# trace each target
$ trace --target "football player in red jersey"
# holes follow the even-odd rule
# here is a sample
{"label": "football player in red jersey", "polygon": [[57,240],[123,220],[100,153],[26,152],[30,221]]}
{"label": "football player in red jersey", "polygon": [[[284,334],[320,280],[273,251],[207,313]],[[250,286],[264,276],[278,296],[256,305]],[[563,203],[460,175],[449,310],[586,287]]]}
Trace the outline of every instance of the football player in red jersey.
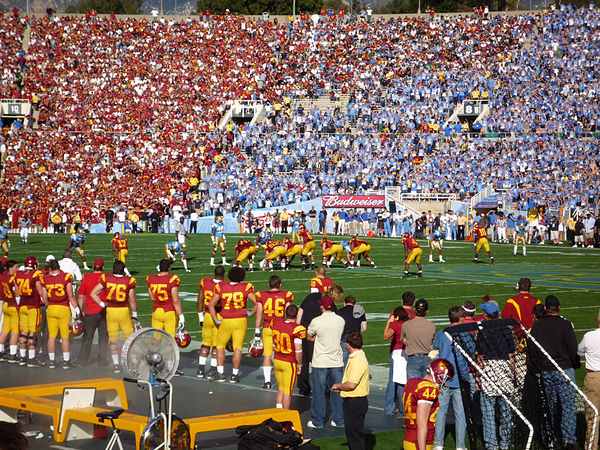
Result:
{"label": "football player in red jersey", "polygon": [[[0,298],[3,302],[3,327],[0,336],[0,361],[6,361],[10,363],[14,363],[18,362],[17,352],[19,339],[19,323],[18,304],[17,300],[18,294],[18,287],[15,280],[18,267],[17,261],[9,260],[5,264],[5,271],[0,274]],[[5,346],[6,340],[10,333],[9,344],[9,354],[5,354]]]}
{"label": "football player in red jersey", "polygon": [[344,249],[341,244],[336,243],[325,238],[321,238],[322,258],[323,265],[329,268],[331,264],[327,261],[329,256],[331,256],[331,262],[335,259],[344,264],[346,268],[351,268],[350,263],[343,258]]}
{"label": "football player in red jersey", "polygon": [[[247,318],[255,312],[256,305],[251,312],[246,311],[247,299],[256,304],[256,299],[254,292],[254,287],[251,283],[243,282],[245,275],[244,269],[239,267],[232,267],[228,273],[229,281],[224,281],[216,285],[214,294],[209,304],[209,310],[214,322],[218,326],[217,339],[217,374],[215,381],[224,382],[226,378],[224,374],[225,348],[231,338],[234,352],[233,359],[233,372],[229,383],[239,383],[239,369],[242,357],[242,347],[245,339],[247,328]],[[218,318],[216,308],[220,300],[222,307],[221,313],[222,320]]]}
{"label": "football player in red jersey", "polygon": [[316,276],[309,281],[309,287],[310,293],[320,293],[324,294],[334,283],[331,278],[326,277],[326,273],[327,271],[325,266],[321,266],[316,269]]}
{"label": "football player in red jersey", "polygon": [[489,242],[487,236],[486,225],[483,217],[477,225],[473,229],[473,237],[476,242],[475,246],[476,246],[474,258],[473,262],[478,263],[479,250],[483,247],[488,254],[490,258],[491,264],[494,265],[494,257],[490,249]]}
{"label": "football player in red jersey", "polygon": [[316,248],[316,244],[312,235],[306,228],[304,224],[300,225],[300,230],[298,234],[303,245],[301,254],[302,256],[302,270],[306,270],[306,266],[308,263],[308,259],[310,256],[311,265],[311,269],[314,270],[315,268],[315,262],[314,253]]}
{"label": "football player in red jersey", "polygon": [[268,260],[269,266],[269,270],[273,272],[273,260],[281,261],[281,268],[285,270],[285,259],[286,247],[282,245],[280,241],[276,240],[269,240],[265,247],[265,259],[261,261],[260,266],[263,271],[266,270],[266,265]]}
{"label": "football player in red jersey", "polygon": [[257,248],[252,241],[240,239],[237,244],[235,248],[235,257],[234,264],[239,267],[243,267],[243,261],[247,259],[249,267],[248,271],[253,271],[254,258],[257,252]]}
{"label": "football player in red jersey", "polygon": [[185,322],[178,290],[180,283],[180,278],[174,274],[170,274],[170,267],[171,263],[169,259],[164,259],[159,262],[159,274],[149,274],[146,281],[150,298],[153,303],[152,327],[157,329],[164,330],[173,337],[175,336],[176,327],[185,328]]}
{"label": "football player in red jersey", "polygon": [[[128,255],[128,241],[125,237],[124,239],[119,232],[115,232],[112,240],[111,240],[113,260],[117,260],[121,261],[126,265],[126,259]],[[125,275],[131,276],[127,268],[125,268]]]}
{"label": "football player in red jersey", "polygon": [[[199,364],[197,375],[198,378],[206,378],[211,381],[215,379],[217,375],[217,354],[216,350],[217,338],[217,328],[210,313],[205,314],[209,307],[210,302],[214,295],[216,285],[224,280],[225,275],[225,271],[224,267],[219,265],[214,270],[213,278],[205,277],[200,282],[200,289],[197,301],[197,307],[199,323],[202,328],[202,344],[200,349]],[[210,351],[211,355],[210,368],[208,374],[205,374],[205,365]],[[218,319],[223,319],[220,315],[221,307],[219,303],[215,307]]]}
{"label": "football player in red jersey", "polygon": [[404,450],[420,450],[431,449],[434,440],[435,426],[435,418],[440,405],[438,399],[440,391],[445,385],[447,381],[453,378],[455,372],[452,363],[440,357],[431,362],[424,378],[413,378],[408,380],[403,395],[404,410],[406,415],[405,419],[406,431],[404,438]]}
{"label": "football player in red jersey", "polygon": [[403,278],[408,278],[408,272],[410,264],[414,261],[418,268],[418,277],[422,277],[422,269],[421,262],[422,250],[419,245],[415,238],[411,237],[408,233],[404,233],[402,240],[405,250],[405,269],[404,273]]}
{"label": "football player in red jersey", "polygon": [[355,260],[358,256],[358,260],[355,265],[360,268],[360,259],[362,255],[365,259],[369,262],[373,268],[377,268],[377,267],[373,259],[369,256],[371,249],[371,245],[365,241],[353,236],[349,242],[351,250],[351,263],[354,267],[355,263]]}
{"label": "football player in red jersey", "polygon": [[285,261],[285,270],[289,270],[291,263],[296,255],[301,253],[303,248],[303,244],[293,242],[291,238],[285,238],[283,244],[286,249],[284,261]]}
{"label": "football player in red jersey", "polygon": [[80,310],[75,299],[73,289],[73,275],[60,271],[60,266],[56,260],[51,260],[49,264],[50,273],[43,276],[42,281],[43,286],[42,295],[42,299],[48,306],[46,315],[48,327],[48,342],[47,342],[49,362],[49,368],[56,368],[55,357],[55,344],[59,331],[61,336],[61,345],[63,353],[63,369],[71,369],[70,356],[69,329],[69,321],[71,318],[71,312],[70,305],[74,309],[76,318],[80,315]]}
{"label": "football player in red jersey", "polygon": [[[136,282],[135,278],[124,275],[125,265],[122,261],[115,261],[113,265],[113,274],[103,274],[100,278],[99,283],[95,286],[90,294],[94,301],[107,311],[106,316],[110,347],[114,373],[120,373],[119,356],[119,341],[122,330],[124,338],[128,337],[133,333],[134,329],[132,318],[137,320],[137,303],[135,293]],[[101,299],[99,295],[104,289],[106,296],[106,303]],[[131,315],[129,308],[131,306]]]}
{"label": "football player in red jersey", "polygon": [[271,389],[272,385],[271,380],[271,369],[272,363],[271,358],[273,354],[273,336],[271,328],[273,319],[277,317],[283,319],[286,307],[292,302],[294,297],[291,291],[281,290],[282,279],[277,275],[272,275],[269,279],[269,291],[261,291],[256,294],[257,307],[256,318],[255,337],[261,338],[260,326],[264,316],[264,321],[262,335],[264,349],[263,358],[263,372],[265,380],[263,387],[265,389]]}
{"label": "football player in red jersey", "polygon": [[20,327],[19,350],[20,354],[19,365],[26,365],[29,367],[40,367],[45,364],[36,359],[36,345],[41,319],[40,309],[42,290],[42,272],[38,270],[38,260],[33,256],[28,256],[24,262],[24,270],[16,272],[16,279],[20,298],[19,309],[19,321]]}
{"label": "football player in red jersey", "polygon": [[296,323],[298,308],[294,305],[288,305],[285,310],[285,319],[281,318],[274,318],[272,326],[275,376],[278,383],[278,391],[276,399],[276,407],[281,408],[290,409],[291,403],[291,399],[297,375],[301,372],[302,366],[302,340],[306,338],[306,328]]}

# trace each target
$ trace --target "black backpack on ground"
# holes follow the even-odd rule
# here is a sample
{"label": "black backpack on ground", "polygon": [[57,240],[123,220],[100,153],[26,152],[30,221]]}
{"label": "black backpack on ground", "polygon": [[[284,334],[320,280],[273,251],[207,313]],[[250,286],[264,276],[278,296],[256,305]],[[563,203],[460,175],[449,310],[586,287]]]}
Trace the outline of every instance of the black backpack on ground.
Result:
{"label": "black backpack on ground", "polygon": [[238,450],[262,450],[285,449],[297,449],[302,445],[303,439],[302,434],[292,428],[292,422],[278,422],[272,419],[268,419],[258,425],[252,425],[238,426],[235,433],[239,435]]}

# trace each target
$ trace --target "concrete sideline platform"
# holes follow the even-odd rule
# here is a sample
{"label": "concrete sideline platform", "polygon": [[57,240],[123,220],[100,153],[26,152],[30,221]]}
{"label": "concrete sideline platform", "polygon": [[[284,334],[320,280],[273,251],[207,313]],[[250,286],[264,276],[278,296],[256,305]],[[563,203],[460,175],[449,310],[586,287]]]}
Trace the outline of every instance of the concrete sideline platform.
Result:
{"label": "concrete sideline platform", "polygon": [[[196,378],[197,362],[197,352],[182,353],[180,366],[185,375],[173,378],[174,392],[174,413],[183,419],[270,408],[275,407],[276,385],[271,391],[262,389],[263,377],[260,361],[244,356],[241,369],[241,380],[240,384],[216,383]],[[106,377],[121,378],[112,372],[111,366],[102,367],[95,364],[69,370],[41,368],[26,368],[14,364],[0,363],[0,388],[59,382],[64,382],[64,386],[68,388],[68,382],[91,378]],[[52,439],[51,423],[48,417],[34,414],[31,422],[25,426],[25,432],[38,432],[28,438],[32,449],[48,450],[53,449],[84,449],[89,450],[104,449],[108,439],[68,441],[57,443]],[[369,433],[397,430],[402,423],[383,414],[385,390],[373,383],[369,397],[370,407],[366,420],[365,431]],[[321,439],[344,436],[344,429],[327,426],[319,430],[307,428],[306,424],[310,418],[311,398],[294,394],[291,407],[299,411],[306,438]],[[197,436],[196,443],[198,449],[237,449],[237,437],[234,430],[222,430],[217,432],[202,433]],[[125,383],[130,412],[147,416],[149,412],[149,401],[147,392],[138,389],[130,383]],[[125,449],[135,448],[134,435],[129,432],[122,432],[121,436]],[[226,364],[225,372],[228,377],[231,373],[231,364]],[[102,392],[98,392],[96,396],[103,396]],[[110,437],[111,429],[106,433]]]}

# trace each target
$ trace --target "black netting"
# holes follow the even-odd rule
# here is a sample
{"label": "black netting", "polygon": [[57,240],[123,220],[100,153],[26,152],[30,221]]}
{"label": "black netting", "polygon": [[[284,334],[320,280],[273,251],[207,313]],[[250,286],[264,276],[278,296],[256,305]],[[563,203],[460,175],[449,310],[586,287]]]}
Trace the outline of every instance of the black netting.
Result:
{"label": "black netting", "polygon": [[584,443],[585,422],[582,418],[584,409],[583,398],[568,381],[568,374],[557,370],[547,370],[551,363],[546,353],[529,336],[515,319],[497,319],[453,326],[445,330],[454,342],[453,349],[457,363],[457,368],[467,423],[467,431],[471,449],[523,449],[527,447],[530,437],[530,426],[533,430],[531,449],[568,448],[571,442]]}

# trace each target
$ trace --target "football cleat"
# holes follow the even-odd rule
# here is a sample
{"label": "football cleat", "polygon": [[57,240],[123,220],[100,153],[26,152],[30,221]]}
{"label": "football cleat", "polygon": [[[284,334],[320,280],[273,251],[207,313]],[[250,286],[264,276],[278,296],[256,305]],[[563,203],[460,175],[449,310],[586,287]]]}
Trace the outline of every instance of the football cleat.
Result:
{"label": "football cleat", "polygon": [[217,372],[214,377],[211,381],[220,382],[224,382],[226,381],[226,377],[224,373],[221,373]]}
{"label": "football cleat", "polygon": [[249,355],[254,358],[259,358],[263,356],[264,350],[264,346],[261,338],[260,337],[256,337],[252,339],[252,340],[249,344],[248,351]]}
{"label": "football cleat", "polygon": [[21,366],[25,366],[27,361],[25,357],[19,357],[18,361],[18,365]]}
{"label": "football cleat", "polygon": [[199,365],[196,376],[198,378],[204,378],[206,377],[205,372],[205,368],[200,366]]}
{"label": "football cleat", "polygon": [[272,383],[270,382],[265,382],[262,387],[263,389],[270,390],[272,387]]}
{"label": "football cleat", "polygon": [[217,379],[218,373],[216,367],[211,367],[208,372],[206,376],[206,379],[210,381],[213,381]]}
{"label": "football cleat", "polygon": [[56,362],[53,360],[52,359],[49,363],[48,367],[51,369],[55,369],[56,367]]}
{"label": "football cleat", "polygon": [[240,382],[240,378],[239,375],[232,375],[229,382],[232,384],[236,384]]}
{"label": "football cleat", "polygon": [[71,318],[69,325],[69,329],[72,336],[76,337],[82,335],[84,331],[84,324],[82,320],[78,317],[73,317],[75,318]]}
{"label": "football cleat", "polygon": [[29,257],[25,258],[24,265],[25,268],[36,270],[38,267],[38,261],[36,257],[34,256],[27,256]]}
{"label": "football cleat", "polygon": [[113,373],[118,374],[121,372],[121,368],[120,365],[116,364],[114,364],[113,367]]}
{"label": "football cleat", "polygon": [[35,358],[31,359],[29,359],[27,363],[27,367],[43,367],[45,364],[41,361]]}
{"label": "football cleat", "polygon": [[455,370],[453,364],[449,361],[443,358],[437,358],[431,362],[427,371],[432,377],[434,382],[441,389],[445,387],[447,382],[452,380],[454,378]]}
{"label": "football cleat", "polygon": [[62,365],[62,368],[66,370],[69,369],[71,369],[73,367],[70,361],[64,361]]}
{"label": "football cleat", "polygon": [[191,335],[183,328],[178,328],[175,333],[175,338],[177,345],[181,348],[185,348],[189,346],[191,342]]}

